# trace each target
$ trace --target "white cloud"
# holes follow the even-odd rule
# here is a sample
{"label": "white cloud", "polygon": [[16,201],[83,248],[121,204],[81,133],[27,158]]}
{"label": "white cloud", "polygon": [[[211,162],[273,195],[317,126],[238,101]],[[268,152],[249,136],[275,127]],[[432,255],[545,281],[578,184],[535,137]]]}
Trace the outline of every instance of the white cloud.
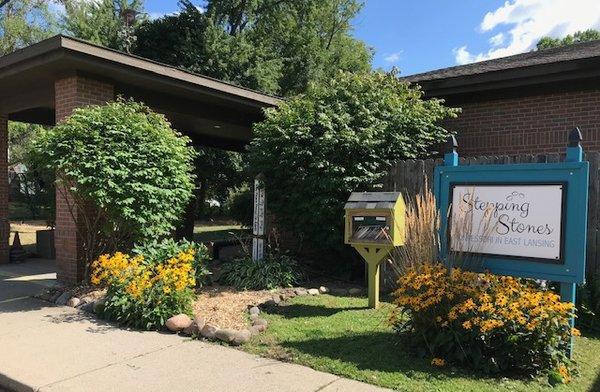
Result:
{"label": "white cloud", "polygon": [[532,50],[540,38],[544,36],[560,37],[582,30],[593,28],[600,28],[600,0],[507,0],[502,6],[493,11],[488,12],[484,17],[479,27],[481,34],[496,32],[489,40],[490,47],[487,51],[476,53],[471,53],[466,45],[453,49],[456,63],[461,64],[507,56]]}
{"label": "white cloud", "polygon": [[384,56],[384,61],[391,64],[396,63],[400,60],[402,52],[403,51],[399,51],[390,54],[385,57]]}
{"label": "white cloud", "polygon": [[496,47],[501,45],[504,43],[505,37],[504,33],[498,33],[490,38],[489,41],[490,45],[494,47]]}

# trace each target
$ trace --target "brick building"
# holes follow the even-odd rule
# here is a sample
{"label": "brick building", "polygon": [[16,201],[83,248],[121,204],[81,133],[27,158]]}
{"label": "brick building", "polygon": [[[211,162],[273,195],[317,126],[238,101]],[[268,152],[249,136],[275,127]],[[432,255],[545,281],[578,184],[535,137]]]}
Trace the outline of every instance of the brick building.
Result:
{"label": "brick building", "polygon": [[[100,104],[113,100],[117,96],[130,97],[145,103],[158,112],[163,113],[175,128],[189,136],[196,145],[210,146],[239,151],[252,138],[251,125],[263,118],[263,108],[278,105],[279,99],[213,79],[191,73],[169,66],[97,46],[64,36],[57,36],[0,58],[0,172],[7,173],[7,140],[8,120],[20,121],[52,126],[71,114],[74,109],[93,104]],[[55,243],[58,279],[66,283],[74,283],[82,279],[81,244],[77,229],[77,218],[68,207],[69,193],[57,188]],[[8,218],[8,175],[0,177],[0,263],[8,262],[8,239],[10,228]]]}
{"label": "brick building", "polygon": [[531,52],[482,62],[442,69],[406,77],[405,80],[421,85],[427,97],[444,98],[449,106],[462,108],[462,112],[457,119],[448,120],[444,125],[449,129],[457,132],[462,156],[473,156],[507,154],[563,152],[568,130],[576,126],[581,128],[584,139],[583,145],[586,151],[600,151],[600,40],[558,48]]}

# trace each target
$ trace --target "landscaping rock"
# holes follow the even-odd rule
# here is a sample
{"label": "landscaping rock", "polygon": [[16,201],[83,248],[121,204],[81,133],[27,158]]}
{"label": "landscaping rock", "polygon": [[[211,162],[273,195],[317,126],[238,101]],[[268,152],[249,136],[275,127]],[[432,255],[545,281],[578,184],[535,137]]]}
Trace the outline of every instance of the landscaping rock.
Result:
{"label": "landscaping rock", "polygon": [[205,337],[204,338],[212,340],[215,339],[216,332],[219,330],[218,327],[214,326],[210,324],[205,324],[205,325],[200,331],[201,336]]}
{"label": "landscaping rock", "polygon": [[318,289],[321,294],[329,293],[330,289],[324,286],[320,286],[319,289]]}
{"label": "landscaping rock", "polygon": [[256,306],[254,306],[249,309],[249,314],[252,315],[256,314],[256,315],[260,314],[260,309]]}
{"label": "landscaping rock", "polygon": [[58,305],[66,305],[68,301],[71,297],[71,293],[67,291],[65,291],[56,299],[55,303]]}
{"label": "landscaping rock", "polygon": [[57,292],[53,293],[49,300],[49,302],[53,303],[57,303],[56,302],[58,299],[63,293],[60,291],[55,291]]}
{"label": "landscaping rock", "polygon": [[265,302],[264,302],[262,306],[266,308],[272,308],[277,306],[278,304],[278,302],[275,302],[274,299],[270,299]]}
{"label": "landscaping rock", "polygon": [[250,331],[246,329],[244,329],[236,332],[234,338],[231,342],[231,344],[236,345],[240,345],[248,342],[250,339],[252,335]]}
{"label": "landscaping rock", "polygon": [[94,302],[90,302],[88,303],[84,303],[79,306],[79,309],[86,312],[91,313],[93,313],[94,309]]}
{"label": "landscaping rock", "polygon": [[166,328],[173,332],[178,332],[184,329],[189,327],[192,323],[190,317],[185,314],[178,314],[168,319],[165,324]]}
{"label": "landscaping rock", "polygon": [[216,331],[215,336],[218,339],[227,343],[232,343],[234,340],[236,336],[237,331],[230,329],[220,329]]}
{"label": "landscaping rock", "polygon": [[271,300],[272,301],[276,304],[278,304],[283,300],[283,296],[278,294],[276,295],[274,295]]}
{"label": "landscaping rock", "polygon": [[264,326],[252,326],[248,329],[252,336],[258,335],[259,334],[265,330]]}
{"label": "landscaping rock", "polygon": [[98,300],[93,302],[93,312],[96,314],[101,314],[104,310],[105,305],[106,301],[104,298]]}
{"label": "landscaping rock", "polygon": [[264,319],[260,318],[256,318],[252,323],[253,326],[264,326],[266,330],[267,325],[268,327],[268,322]]}
{"label": "landscaping rock", "polygon": [[335,288],[331,289],[331,294],[338,296],[344,296],[348,295],[348,290],[343,288]]}
{"label": "landscaping rock", "polygon": [[199,335],[200,331],[196,322],[197,321],[192,321],[192,323],[187,327],[182,330],[181,333],[182,334],[186,336],[195,336]]}
{"label": "landscaping rock", "polygon": [[204,318],[200,316],[196,316],[194,319],[194,321],[198,327],[199,332],[206,324],[206,322]]}
{"label": "landscaping rock", "polygon": [[312,288],[307,291],[309,295],[319,295],[320,293],[319,289],[315,288]]}
{"label": "landscaping rock", "polygon": [[306,289],[302,288],[299,288],[294,291],[294,293],[298,296],[303,296],[308,295],[308,291]]}
{"label": "landscaping rock", "polygon": [[74,308],[81,304],[81,300],[77,297],[71,297],[67,302],[67,306],[74,307]]}
{"label": "landscaping rock", "polygon": [[359,295],[364,291],[360,288],[350,288],[348,291],[349,294],[352,295]]}

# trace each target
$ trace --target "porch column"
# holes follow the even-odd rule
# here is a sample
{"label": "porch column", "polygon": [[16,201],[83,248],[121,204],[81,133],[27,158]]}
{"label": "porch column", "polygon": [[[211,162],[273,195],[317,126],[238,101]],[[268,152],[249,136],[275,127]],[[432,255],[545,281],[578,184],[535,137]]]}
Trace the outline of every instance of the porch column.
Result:
{"label": "porch column", "polygon": [[[57,268],[57,277],[60,282],[70,285],[80,282],[83,278],[84,268],[81,249],[81,241],[77,232],[77,223],[69,211],[70,195],[62,189],[56,189],[56,212],[55,245]],[[72,75],[55,81],[55,102],[56,122],[59,123],[71,114],[78,107],[103,104],[114,99],[114,86],[109,83],[99,81],[77,75]]]}
{"label": "porch column", "polygon": [[0,177],[0,264],[4,264],[9,262],[9,242],[10,224],[8,218],[8,195],[9,191],[8,180],[8,115],[0,114],[0,171],[2,174]]}

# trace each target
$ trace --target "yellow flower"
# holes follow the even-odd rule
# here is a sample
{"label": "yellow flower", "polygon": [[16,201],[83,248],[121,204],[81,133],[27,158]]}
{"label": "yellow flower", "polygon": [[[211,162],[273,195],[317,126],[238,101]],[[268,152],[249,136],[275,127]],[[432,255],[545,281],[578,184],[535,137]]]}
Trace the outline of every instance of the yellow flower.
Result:
{"label": "yellow flower", "polygon": [[445,366],[445,360],[441,358],[433,358],[431,362],[431,365],[441,367]]}

